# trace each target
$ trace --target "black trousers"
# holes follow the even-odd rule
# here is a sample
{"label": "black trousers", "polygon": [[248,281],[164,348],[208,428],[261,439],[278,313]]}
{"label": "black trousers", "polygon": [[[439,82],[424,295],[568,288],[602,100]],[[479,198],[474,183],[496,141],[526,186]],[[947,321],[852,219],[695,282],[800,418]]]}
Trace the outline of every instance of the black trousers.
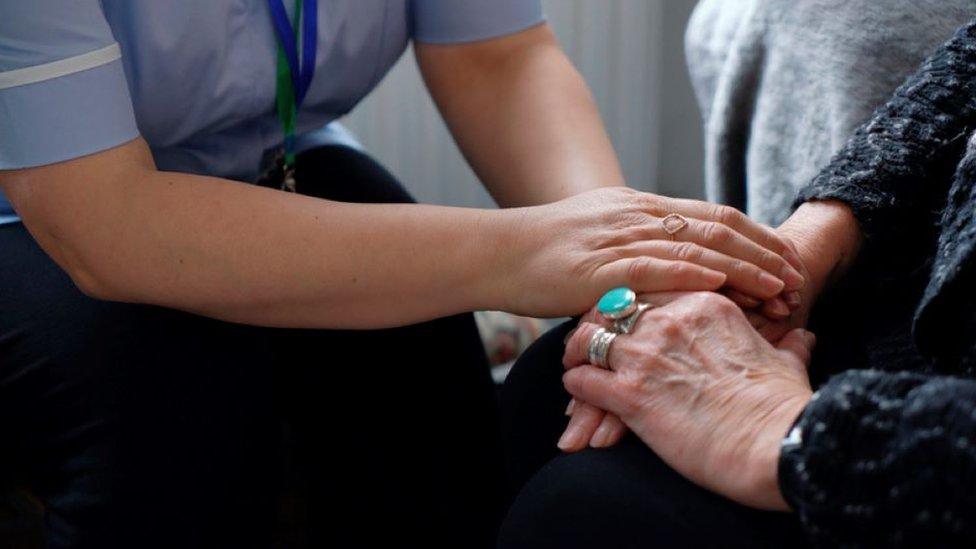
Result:
{"label": "black trousers", "polygon": [[[372,331],[277,330],[237,325],[158,307],[102,302],[85,297],[35,243],[21,224],[0,227],[0,474],[5,486],[26,486],[43,501],[48,545],[58,548],[90,548],[353,547],[377,545],[475,547],[492,545],[501,510],[504,486],[494,390],[484,352],[471,314],[395,329]],[[412,199],[384,169],[362,154],[344,147],[327,147],[302,154],[296,175],[300,192],[350,202],[408,202]]]}
{"label": "black trousers", "polygon": [[555,445],[567,422],[564,412],[570,398],[561,384],[563,339],[574,324],[568,323],[549,332],[524,353],[511,372],[502,393],[503,429],[509,449],[508,466],[516,489],[520,491],[502,527],[498,546],[503,549],[654,548],[803,547],[804,543],[798,519],[790,514],[762,512],[746,508],[698,487],[671,469],[637,438],[630,434],[618,446],[608,449],[588,449],[575,454],[561,455]]}

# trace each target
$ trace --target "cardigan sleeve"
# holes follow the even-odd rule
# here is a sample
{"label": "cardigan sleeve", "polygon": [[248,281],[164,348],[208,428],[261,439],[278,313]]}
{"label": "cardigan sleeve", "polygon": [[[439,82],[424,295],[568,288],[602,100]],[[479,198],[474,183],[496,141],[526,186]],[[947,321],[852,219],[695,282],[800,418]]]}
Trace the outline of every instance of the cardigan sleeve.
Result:
{"label": "cardigan sleeve", "polygon": [[820,389],[798,420],[789,444],[784,442],[779,468],[781,490],[816,545],[833,547],[916,546],[976,546],[976,432],[976,382],[966,379],[860,370],[837,375]]}
{"label": "cardigan sleeve", "polygon": [[945,201],[954,168],[958,163],[967,136],[976,124],[976,19],[961,29],[935,52],[855,134],[824,170],[799,192],[796,206],[808,200],[835,199],[849,204],[865,235],[866,251],[895,252],[902,255],[933,243],[939,214]]}

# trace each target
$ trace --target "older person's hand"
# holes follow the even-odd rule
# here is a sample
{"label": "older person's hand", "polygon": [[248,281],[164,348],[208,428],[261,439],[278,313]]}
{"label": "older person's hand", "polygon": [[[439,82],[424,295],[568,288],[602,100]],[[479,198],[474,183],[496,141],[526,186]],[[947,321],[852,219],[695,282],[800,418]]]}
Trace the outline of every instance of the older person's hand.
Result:
{"label": "older person's hand", "polygon": [[[739,307],[725,297],[712,293],[676,293],[644,296],[643,300],[656,306],[641,317],[633,334],[619,336],[611,347],[607,361],[612,371],[586,365],[570,369],[563,378],[567,389],[577,400],[614,414],[666,462],[690,480],[745,505],[763,509],[787,509],[776,482],[780,440],[812,396],[806,369],[815,337],[806,330],[791,331],[774,346],[755,331]],[[590,339],[600,325],[583,321],[567,342],[566,363],[585,363]]]}
{"label": "older person's hand", "polygon": [[[812,307],[825,287],[844,274],[859,252],[861,236],[857,222],[846,205],[832,201],[818,201],[804,204],[775,232],[796,251],[796,259],[791,262],[805,278],[806,283],[801,291],[787,293],[785,297],[792,311],[786,316],[781,314],[780,298],[764,302],[727,287],[723,292],[741,307],[752,325],[769,341],[775,344],[794,329],[805,327]],[[615,414],[606,412],[592,405],[574,400],[566,411],[571,418],[565,434],[560,441],[559,448],[569,452],[581,450],[587,446],[606,447],[616,443],[626,434],[626,427]],[[567,369],[583,365],[588,358],[567,356],[564,365]],[[582,320],[590,322],[604,322],[592,311]]]}

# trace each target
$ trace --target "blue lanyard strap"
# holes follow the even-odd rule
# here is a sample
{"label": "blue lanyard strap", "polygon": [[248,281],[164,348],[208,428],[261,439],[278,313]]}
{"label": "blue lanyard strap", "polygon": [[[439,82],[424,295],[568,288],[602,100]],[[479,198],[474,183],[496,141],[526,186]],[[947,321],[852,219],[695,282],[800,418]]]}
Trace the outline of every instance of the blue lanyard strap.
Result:
{"label": "blue lanyard strap", "polygon": [[[294,161],[293,149],[295,122],[297,111],[304,99],[314,75],[317,50],[317,0],[295,0],[295,26],[290,22],[282,0],[269,0],[269,7],[278,41],[279,77],[276,89],[278,112],[285,133],[286,165],[293,165]],[[285,70],[282,66],[282,59],[286,65],[291,86],[283,85],[280,77]],[[301,20],[301,36],[302,40],[301,63],[299,63],[298,46],[298,20]]]}

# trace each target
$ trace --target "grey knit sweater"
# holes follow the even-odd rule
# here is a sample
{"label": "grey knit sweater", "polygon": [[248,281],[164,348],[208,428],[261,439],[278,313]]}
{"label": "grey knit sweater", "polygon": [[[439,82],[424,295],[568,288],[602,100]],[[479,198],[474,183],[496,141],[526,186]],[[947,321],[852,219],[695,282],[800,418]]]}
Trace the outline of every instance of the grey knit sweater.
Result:
{"label": "grey knit sweater", "polygon": [[691,74],[705,120],[706,140],[706,183],[708,200],[735,205],[763,223],[776,224],[786,218],[795,193],[814,177],[847,140],[851,133],[904,81],[933,50],[976,13],[976,0],[701,0],[687,30],[687,55]]}

